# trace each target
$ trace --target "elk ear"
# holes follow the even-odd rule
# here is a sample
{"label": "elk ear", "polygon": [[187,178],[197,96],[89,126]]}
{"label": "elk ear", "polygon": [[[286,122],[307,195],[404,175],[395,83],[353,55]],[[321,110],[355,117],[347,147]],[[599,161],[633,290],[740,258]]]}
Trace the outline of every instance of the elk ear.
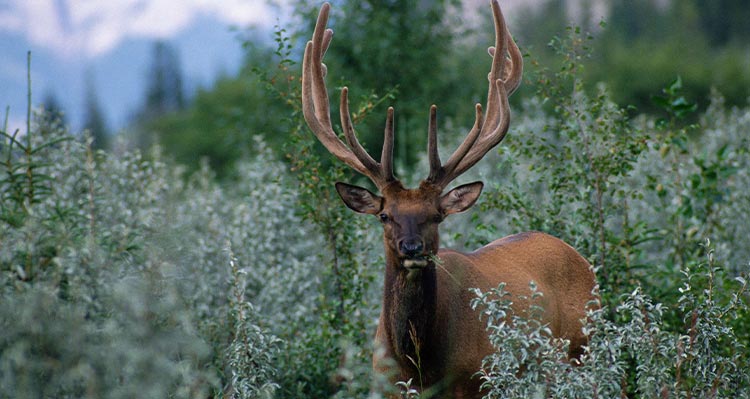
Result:
{"label": "elk ear", "polygon": [[376,214],[381,211],[383,203],[383,198],[363,188],[345,183],[337,182],[335,186],[338,193],[347,207],[357,212],[367,214]]}
{"label": "elk ear", "polygon": [[441,197],[440,202],[440,206],[442,211],[445,215],[462,212],[470,208],[477,200],[483,188],[483,182],[473,182],[456,187]]}

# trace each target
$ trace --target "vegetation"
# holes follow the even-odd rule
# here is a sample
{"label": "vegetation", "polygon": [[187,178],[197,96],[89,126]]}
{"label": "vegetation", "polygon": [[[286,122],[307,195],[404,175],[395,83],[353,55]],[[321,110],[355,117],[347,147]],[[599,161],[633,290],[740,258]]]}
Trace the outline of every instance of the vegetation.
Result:
{"label": "vegetation", "polygon": [[95,90],[94,75],[93,70],[87,70],[85,77],[85,112],[83,126],[84,130],[88,131],[92,138],[92,146],[96,149],[104,149],[109,148],[109,130]]}
{"label": "vegetation", "polygon": [[[258,117],[246,107],[216,109],[234,118],[222,130],[209,123],[193,130],[207,138],[239,134],[247,145],[239,162],[222,165],[223,181],[208,161],[188,170],[156,144],[145,150],[94,150],[91,137],[70,132],[54,114],[31,114],[26,132],[0,131],[0,397],[175,398],[375,398],[384,390],[402,390],[402,397],[417,398],[414,380],[391,387],[370,372],[371,342],[378,314],[383,262],[378,223],[345,210],[333,190],[333,181],[355,178],[318,155],[314,138],[302,125],[299,109],[298,70],[290,40],[279,30],[276,66],[263,69],[257,92],[285,109],[262,122],[285,129],[278,143],[263,137],[254,125],[237,127],[244,117]],[[442,226],[443,246],[470,249],[507,234],[535,228],[563,238],[588,257],[599,277],[602,309],[591,313],[586,327],[591,343],[578,368],[559,361],[566,343],[550,340],[545,327],[533,319],[513,319],[503,288],[476,295],[477,316],[485,319],[499,352],[487,358],[480,373],[493,398],[550,397],[686,397],[727,398],[748,396],[750,324],[746,283],[750,249],[750,227],[745,221],[750,211],[750,108],[731,105],[716,91],[706,108],[696,107],[685,76],[653,91],[654,115],[638,115],[614,102],[606,86],[589,86],[589,49],[597,45],[583,31],[573,29],[553,43],[558,67],[540,68],[531,54],[526,73],[535,90],[515,106],[511,131],[501,146],[461,178],[485,180],[485,192],[471,214],[450,217]],[[378,106],[388,91],[352,102],[363,127],[382,116]],[[452,151],[465,133],[459,114],[441,129],[442,149]],[[415,152],[415,165],[400,174],[410,184],[428,172],[426,156]]]}
{"label": "vegetation", "polygon": [[[581,0],[576,24],[596,34],[592,44],[596,51],[583,74],[590,90],[599,82],[606,82],[616,103],[636,106],[637,112],[655,114],[659,110],[650,102],[650,97],[678,75],[683,77],[685,83],[684,92],[704,109],[708,106],[712,88],[718,89],[730,105],[747,105],[750,81],[747,53],[750,31],[743,21],[750,17],[750,12],[742,0],[692,0],[661,2],[650,0],[607,0],[608,16],[602,21],[593,19],[587,0]],[[554,62],[554,52],[544,50],[551,37],[559,36],[574,16],[567,13],[574,1],[546,1],[537,13],[528,13],[519,25],[518,35],[522,44],[540,57],[544,66]]]}

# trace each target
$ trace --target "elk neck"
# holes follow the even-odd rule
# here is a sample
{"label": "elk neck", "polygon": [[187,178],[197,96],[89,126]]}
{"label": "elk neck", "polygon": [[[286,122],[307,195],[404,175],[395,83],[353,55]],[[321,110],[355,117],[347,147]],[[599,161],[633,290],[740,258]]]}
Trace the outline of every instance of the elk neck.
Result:
{"label": "elk neck", "polygon": [[[430,378],[430,371],[441,368],[442,351],[445,347],[439,343],[441,329],[437,325],[437,278],[435,266],[432,261],[422,269],[409,271],[401,263],[395,252],[386,246],[386,269],[383,296],[383,321],[387,337],[387,345],[390,345],[396,360],[402,367],[418,371],[410,358],[414,360],[421,359],[422,374],[426,378]],[[418,354],[415,342],[419,347]]]}

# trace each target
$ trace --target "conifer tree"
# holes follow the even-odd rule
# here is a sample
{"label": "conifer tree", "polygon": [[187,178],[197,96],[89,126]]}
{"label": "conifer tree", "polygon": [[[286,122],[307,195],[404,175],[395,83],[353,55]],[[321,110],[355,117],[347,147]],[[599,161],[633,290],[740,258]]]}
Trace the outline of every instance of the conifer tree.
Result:
{"label": "conifer tree", "polygon": [[104,149],[108,147],[109,135],[106,119],[96,92],[94,72],[89,69],[84,78],[85,84],[84,107],[83,129],[88,130],[93,139],[93,147],[99,149]]}

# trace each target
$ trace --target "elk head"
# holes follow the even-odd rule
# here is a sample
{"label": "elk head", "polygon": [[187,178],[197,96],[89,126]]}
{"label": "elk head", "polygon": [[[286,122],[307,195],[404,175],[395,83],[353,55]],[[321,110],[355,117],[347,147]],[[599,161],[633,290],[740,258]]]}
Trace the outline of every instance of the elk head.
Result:
{"label": "elk head", "polygon": [[303,113],[307,124],[319,140],[334,156],[371,180],[380,192],[380,196],[363,188],[343,183],[336,183],[336,189],[347,206],[357,212],[375,215],[383,222],[386,253],[389,259],[398,259],[400,265],[409,270],[423,268],[428,264],[430,256],[438,252],[438,225],[447,215],[464,211],[475,203],[483,187],[481,182],[465,184],[443,193],[448,184],[475,164],[503,139],[509,127],[510,115],[508,97],[520,85],[522,72],[522,55],[508,31],[497,0],[492,0],[495,29],[495,46],[488,48],[492,61],[488,79],[487,112],[485,116],[481,104],[475,106],[476,115],[474,124],[462,143],[443,165],[438,155],[437,122],[437,107],[433,105],[430,109],[428,128],[428,152],[430,168],[429,175],[414,189],[405,188],[393,174],[394,110],[389,107],[386,118],[384,140],[380,162],[374,160],[358,142],[350,116],[347,86],[341,90],[340,117],[346,144],[338,138],[332,127],[325,78],[327,69],[323,62],[323,57],[332,39],[333,31],[326,28],[331,6],[327,2],[321,7],[312,39],[306,45],[303,63],[302,88]]}

